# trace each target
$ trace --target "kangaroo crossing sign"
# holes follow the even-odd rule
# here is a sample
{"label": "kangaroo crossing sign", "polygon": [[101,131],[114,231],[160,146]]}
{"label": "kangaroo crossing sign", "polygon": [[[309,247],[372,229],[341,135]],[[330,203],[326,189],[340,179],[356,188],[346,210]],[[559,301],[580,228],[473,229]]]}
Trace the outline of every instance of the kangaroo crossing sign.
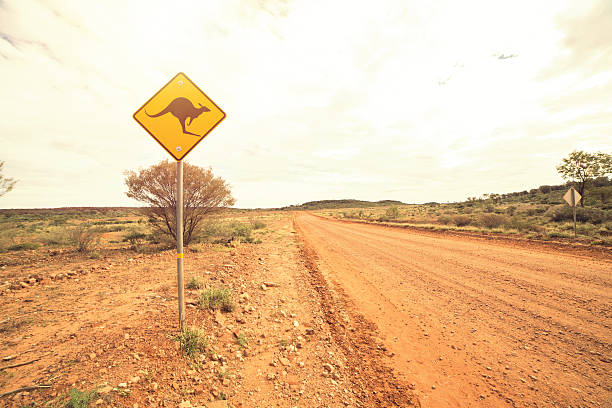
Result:
{"label": "kangaroo crossing sign", "polygon": [[183,73],[179,73],[164,86],[139,109],[133,114],[133,118],[177,161],[180,161],[226,117],[225,113],[201,90]]}

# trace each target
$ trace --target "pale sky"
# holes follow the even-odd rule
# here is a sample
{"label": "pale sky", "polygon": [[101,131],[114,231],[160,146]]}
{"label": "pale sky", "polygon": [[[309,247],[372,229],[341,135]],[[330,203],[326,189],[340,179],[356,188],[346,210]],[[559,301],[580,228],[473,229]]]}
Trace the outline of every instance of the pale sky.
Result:
{"label": "pale sky", "polygon": [[0,199],[0,208],[85,206],[128,206],[140,204],[126,197],[123,171],[146,167],[170,157],[132,118],[132,114],[178,72],[184,72],[226,112],[227,117],[185,160],[211,169],[230,183],[239,208],[276,207],[314,200],[350,198],[369,200],[395,199],[410,203],[457,201],[487,193],[503,193],[563,182],[554,167],[573,150],[612,152],[612,1],[555,0],[545,1],[408,1],[245,1],[54,1],[0,0],[0,75],[1,81],[0,161],[6,161],[3,175],[20,179],[14,190]]}

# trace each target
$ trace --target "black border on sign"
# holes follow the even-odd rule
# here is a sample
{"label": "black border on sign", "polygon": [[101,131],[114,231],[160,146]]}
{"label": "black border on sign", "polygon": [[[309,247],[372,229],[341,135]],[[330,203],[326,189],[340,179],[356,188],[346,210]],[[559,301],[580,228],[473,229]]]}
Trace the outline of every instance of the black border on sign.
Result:
{"label": "black border on sign", "polygon": [[[132,115],[134,120],[157,141],[159,145],[163,147],[176,161],[181,161],[222,121],[226,118],[225,112],[204,92],[183,72],[179,72],[175,76],[150,98]],[[184,154],[182,159],[178,159],[173,153],[156,138],[154,134],[149,131],[136,117],[136,114],[139,112],[153,99],[164,89],[178,77],[179,75],[183,75],[185,78],[187,80],[213,104],[224,116],[216,123]]]}

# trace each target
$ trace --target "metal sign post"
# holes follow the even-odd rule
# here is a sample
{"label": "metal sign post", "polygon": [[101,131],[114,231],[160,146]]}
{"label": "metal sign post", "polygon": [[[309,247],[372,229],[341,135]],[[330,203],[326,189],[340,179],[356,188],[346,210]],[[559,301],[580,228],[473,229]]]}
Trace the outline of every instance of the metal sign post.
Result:
{"label": "metal sign post", "polygon": [[571,206],[573,210],[574,232],[575,239],[577,235],[576,230],[576,206],[582,197],[572,186],[566,193],[563,197],[566,202]]}
{"label": "metal sign post", "polygon": [[176,186],[177,193],[176,206],[176,230],[177,252],[177,272],[178,294],[179,320],[179,327],[182,333],[184,329],[185,310],[184,293],[183,260],[183,161],[177,161]]}
{"label": "metal sign post", "polygon": [[178,301],[179,305],[179,330],[184,331],[185,312],[184,291],[183,260],[183,160],[189,152],[213,130],[226,116],[225,112],[217,105],[183,73],[179,73],[173,78],[133,114],[133,118],[177,161],[176,182],[176,226]]}
{"label": "metal sign post", "polygon": [[571,189],[571,197],[573,212],[574,232],[574,237],[576,238],[577,233],[576,230],[576,203],[575,190],[573,189]]}

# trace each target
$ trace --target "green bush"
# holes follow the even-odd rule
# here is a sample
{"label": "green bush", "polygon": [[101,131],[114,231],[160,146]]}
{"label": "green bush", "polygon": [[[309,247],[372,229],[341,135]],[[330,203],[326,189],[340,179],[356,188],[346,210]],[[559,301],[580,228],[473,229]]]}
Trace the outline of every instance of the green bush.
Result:
{"label": "green bush", "polygon": [[443,216],[438,217],[437,221],[442,224],[445,225],[447,225],[451,223],[452,219],[450,216],[445,215]]}
{"label": "green bush", "polygon": [[199,303],[201,308],[213,310],[219,309],[225,312],[230,312],[234,310],[234,304],[231,297],[232,293],[230,289],[224,288],[216,288],[212,289],[207,289],[202,292],[199,299]]}
{"label": "green bush", "polygon": [[458,215],[453,217],[453,222],[457,227],[465,226],[469,225],[471,222],[472,221],[470,217],[463,215]]}
{"label": "green bush", "polygon": [[128,232],[128,233],[124,235],[123,242],[130,242],[130,249],[137,251],[142,250],[145,243],[148,239],[148,234],[144,233],[140,231],[133,230]]}
{"label": "green bush", "polygon": [[38,248],[40,245],[36,243],[28,242],[23,242],[25,243],[21,243],[9,246],[7,249],[9,251],[33,250]]}
{"label": "green bush", "polygon": [[36,239],[46,245],[61,246],[70,245],[71,240],[69,232],[65,227],[50,227],[45,233],[40,235]]}
{"label": "green bush", "polygon": [[385,217],[389,219],[395,219],[399,218],[400,214],[399,208],[396,206],[392,206],[388,208],[385,213]]}
{"label": "green bush", "polygon": [[87,408],[92,400],[96,397],[97,393],[95,390],[91,391],[80,391],[74,388],[69,391],[69,397],[68,401],[64,405],[65,408]]}
{"label": "green bush", "polygon": [[490,229],[494,228],[498,228],[506,222],[506,217],[502,215],[498,214],[489,213],[485,213],[480,215],[479,220],[482,225]]}
{"label": "green bush", "polygon": [[[604,210],[588,207],[585,208],[581,207],[576,207],[576,218],[577,222],[589,222],[593,224],[600,224],[608,221],[612,218],[610,210]],[[551,220],[556,222],[569,221],[573,221],[573,209],[568,205],[562,204],[550,208],[546,214]]]}
{"label": "green bush", "polygon": [[262,229],[266,227],[266,225],[263,221],[259,220],[253,220],[255,221],[251,221],[251,225],[252,229],[256,230],[258,229]]}
{"label": "green bush", "polygon": [[189,357],[195,357],[201,353],[206,352],[208,345],[208,340],[199,329],[192,327],[188,327],[181,333],[175,337],[175,341],[179,341],[181,350]]}
{"label": "green bush", "polygon": [[200,239],[207,240],[218,243],[228,243],[234,240],[238,240],[242,242],[249,242],[252,230],[251,224],[242,223],[237,221],[227,222],[209,221],[203,225],[198,234]]}
{"label": "green bush", "polygon": [[525,231],[532,231],[535,224],[519,216],[514,216],[507,219],[504,223],[504,227],[507,229],[515,229],[522,232]]}
{"label": "green bush", "polygon": [[58,226],[65,225],[67,222],[68,221],[64,218],[55,218],[55,219],[51,221],[50,225],[54,226]]}
{"label": "green bush", "polygon": [[566,233],[562,232],[552,231],[554,232],[550,232],[546,235],[550,238],[572,238],[573,236],[573,234]]}
{"label": "green bush", "polygon": [[79,252],[87,252],[91,251],[94,247],[98,245],[100,239],[101,233],[97,228],[90,226],[86,224],[82,224],[75,227],[69,231],[69,237],[71,244],[75,246]]}
{"label": "green bush", "polygon": [[192,289],[192,290],[196,289],[200,289],[203,285],[203,284],[200,278],[196,277],[192,277],[188,282],[186,286],[187,289]]}

